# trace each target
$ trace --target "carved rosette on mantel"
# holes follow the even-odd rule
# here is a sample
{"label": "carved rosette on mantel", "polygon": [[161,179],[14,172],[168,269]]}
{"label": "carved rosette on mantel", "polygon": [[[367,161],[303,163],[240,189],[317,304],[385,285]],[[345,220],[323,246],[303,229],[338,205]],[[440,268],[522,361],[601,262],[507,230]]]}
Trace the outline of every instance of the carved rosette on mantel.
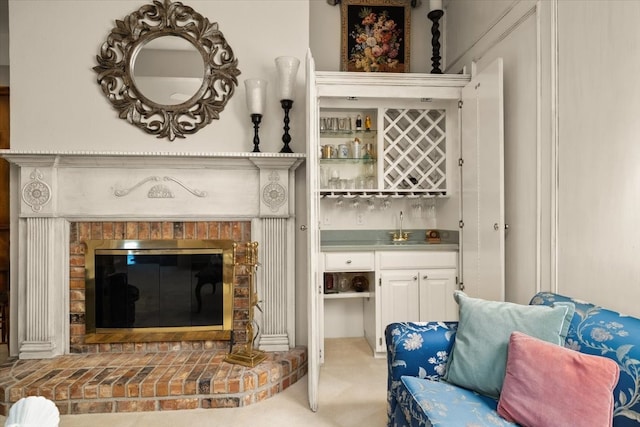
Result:
{"label": "carved rosette on mantel", "polygon": [[295,199],[295,170],[304,160],[306,155],[294,153],[180,153],[36,152],[16,150],[0,150],[0,155],[11,163],[17,178],[10,182],[12,193],[21,195],[12,199],[12,243],[11,252],[12,290],[11,297],[12,315],[11,349],[21,358],[48,358],[70,352],[69,293],[70,223],[77,221],[213,221],[240,219],[251,220],[251,236],[262,248],[256,284],[263,312],[256,320],[261,334],[258,340],[260,350],[278,351],[295,345]]}
{"label": "carved rosette on mantel", "polygon": [[38,169],[34,169],[30,176],[31,180],[24,185],[22,189],[22,200],[28,205],[29,205],[34,212],[40,212],[43,206],[47,204],[51,199],[51,188],[47,183],[43,181],[44,175]]}

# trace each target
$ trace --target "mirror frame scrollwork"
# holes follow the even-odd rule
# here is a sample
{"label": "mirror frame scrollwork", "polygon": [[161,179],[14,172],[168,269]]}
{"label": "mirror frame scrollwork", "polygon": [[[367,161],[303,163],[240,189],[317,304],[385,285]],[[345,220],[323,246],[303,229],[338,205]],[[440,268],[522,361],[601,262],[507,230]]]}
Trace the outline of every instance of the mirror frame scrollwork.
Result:
{"label": "mirror frame scrollwork", "polygon": [[[99,64],[92,69],[98,74],[97,79],[104,95],[118,112],[118,116],[146,132],[171,141],[196,132],[219,117],[238,84],[237,77],[240,73],[237,59],[216,23],[211,22],[188,6],[169,0],[154,0],[152,4],[146,4],[116,23],[96,58]],[[162,105],[151,100],[136,87],[133,75],[134,62],[140,49],[150,41],[162,36],[176,36],[187,40],[201,53],[204,64],[204,76],[201,86],[191,98],[177,105]]]}

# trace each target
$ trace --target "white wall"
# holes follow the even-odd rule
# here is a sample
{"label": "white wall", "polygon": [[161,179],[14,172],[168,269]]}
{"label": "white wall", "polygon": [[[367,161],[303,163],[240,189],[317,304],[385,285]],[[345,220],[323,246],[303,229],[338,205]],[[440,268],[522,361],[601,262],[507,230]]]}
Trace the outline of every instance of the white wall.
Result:
{"label": "white wall", "polygon": [[[240,152],[252,150],[252,128],[245,101],[244,80],[253,76],[268,79],[267,107],[260,130],[261,150],[265,152],[278,152],[282,145],[283,113],[276,95],[276,78],[274,58],[281,55],[292,55],[304,60],[309,42],[308,20],[309,6],[307,1],[262,0],[190,0],[187,4],[218,25],[239,61],[239,86],[218,120],[183,140],[156,139],[117,117],[117,113],[102,94],[93,71],[100,48],[117,20],[136,10],[146,2],[136,0],[36,0],[28,1],[10,0],[11,128],[11,148],[22,150],[67,150],[145,152]],[[304,69],[298,73],[298,99],[291,113],[292,149],[297,152],[305,151]]]}
{"label": "white wall", "polygon": [[560,1],[558,8],[559,76],[559,167],[558,286],[560,292],[581,297],[636,316],[640,315],[640,261],[640,144],[638,140],[640,133],[640,85],[635,77],[640,75],[640,1]]}
{"label": "white wall", "polygon": [[640,255],[640,200],[637,195],[640,184],[640,146],[637,142],[640,126],[637,115],[640,110],[640,87],[633,77],[640,71],[639,40],[640,2],[548,0],[495,1],[451,0],[446,7],[449,66],[452,72],[477,60],[478,69],[498,55],[505,59],[505,151],[506,221],[512,226],[507,235],[507,299],[525,304],[536,290],[552,290],[638,316],[640,312],[637,301],[640,296],[638,259]]}

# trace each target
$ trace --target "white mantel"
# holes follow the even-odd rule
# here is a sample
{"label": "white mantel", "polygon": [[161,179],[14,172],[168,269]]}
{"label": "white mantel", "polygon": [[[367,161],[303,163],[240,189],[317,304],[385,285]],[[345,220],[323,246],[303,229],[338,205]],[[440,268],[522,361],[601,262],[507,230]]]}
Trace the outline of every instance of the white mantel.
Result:
{"label": "white mantel", "polygon": [[[21,358],[42,358],[51,357],[69,352],[69,298],[68,293],[69,221],[106,220],[251,220],[252,239],[258,241],[262,268],[258,270],[258,294],[263,297],[264,314],[256,319],[262,323],[260,347],[265,350],[283,350],[295,344],[294,280],[295,170],[304,160],[305,154],[257,153],[174,153],[44,152],[0,150],[0,155],[11,163],[11,242],[11,306],[18,308],[12,312],[12,333]],[[288,266],[268,262],[285,259]]]}

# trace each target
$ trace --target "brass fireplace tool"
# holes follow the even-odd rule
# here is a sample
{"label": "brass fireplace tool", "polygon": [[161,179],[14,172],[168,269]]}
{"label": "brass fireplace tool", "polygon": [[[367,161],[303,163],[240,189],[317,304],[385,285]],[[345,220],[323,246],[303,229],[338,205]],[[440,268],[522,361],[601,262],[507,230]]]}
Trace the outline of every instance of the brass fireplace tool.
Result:
{"label": "brass fireplace tool", "polygon": [[225,357],[225,361],[231,363],[238,364],[249,367],[254,367],[263,361],[266,357],[264,352],[253,348],[255,339],[253,322],[254,320],[254,307],[258,306],[257,292],[255,290],[255,273],[258,264],[257,259],[257,253],[258,242],[250,242],[246,244],[245,265],[249,267],[249,312],[248,321],[246,327],[246,331],[247,343],[237,349],[232,351]]}

